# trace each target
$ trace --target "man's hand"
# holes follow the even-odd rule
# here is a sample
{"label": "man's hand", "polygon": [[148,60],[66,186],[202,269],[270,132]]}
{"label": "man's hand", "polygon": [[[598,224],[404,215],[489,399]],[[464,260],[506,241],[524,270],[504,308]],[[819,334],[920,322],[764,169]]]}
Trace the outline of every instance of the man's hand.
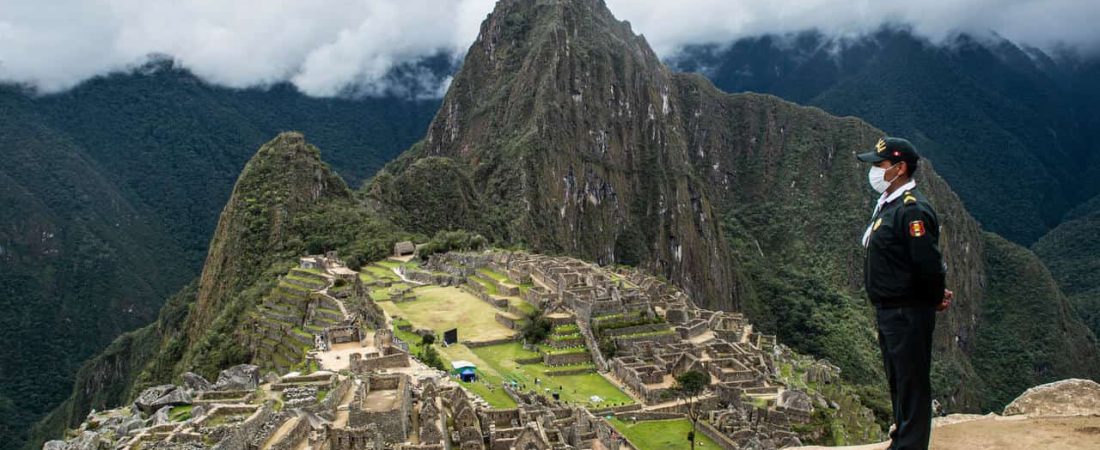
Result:
{"label": "man's hand", "polygon": [[953,300],[954,296],[954,292],[948,289],[944,289],[944,296],[940,303],[936,307],[936,311],[940,312],[944,311],[949,308]]}

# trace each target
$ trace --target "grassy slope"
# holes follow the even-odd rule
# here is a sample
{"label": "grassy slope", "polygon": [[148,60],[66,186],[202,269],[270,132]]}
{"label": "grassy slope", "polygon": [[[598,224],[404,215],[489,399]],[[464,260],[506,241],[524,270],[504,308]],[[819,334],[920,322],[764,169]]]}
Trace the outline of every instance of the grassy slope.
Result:
{"label": "grassy slope", "polygon": [[1100,195],[1077,208],[1068,215],[1066,221],[1054,229],[1037,242],[1032,248],[1049,268],[1062,289],[1086,324],[1094,333],[1100,335],[1100,256]]}
{"label": "grassy slope", "polygon": [[[641,447],[637,450],[680,450],[692,448],[686,436],[691,430],[691,422],[686,419],[679,419],[652,421],[643,421],[635,423],[615,418],[609,421],[615,428],[634,444]],[[700,432],[696,432],[696,448],[700,450],[721,448],[713,440]]]}
{"label": "grassy slope", "polygon": [[[998,410],[1029,387],[1067,377],[1094,378],[1100,370],[1096,362],[1100,351],[1095,336],[1076,320],[1076,313],[1065,300],[1047,270],[1035,255],[992,234],[986,234],[987,263],[989,268],[989,296],[984,306],[982,319],[987,325],[978,329],[974,365],[984,376],[983,410]],[[1052,328],[1050,324],[1065,324],[1063,328]]]}

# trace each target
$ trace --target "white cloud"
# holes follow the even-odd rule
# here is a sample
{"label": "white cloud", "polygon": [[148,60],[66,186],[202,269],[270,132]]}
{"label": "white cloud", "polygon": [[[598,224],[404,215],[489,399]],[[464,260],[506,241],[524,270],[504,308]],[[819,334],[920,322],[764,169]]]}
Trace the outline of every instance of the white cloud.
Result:
{"label": "white cloud", "polygon": [[[0,80],[31,84],[46,92],[62,91],[90,77],[139,65],[152,53],[168,54],[207,81],[233,87],[246,87],[290,80],[309,95],[327,96],[349,91],[371,93],[382,92],[390,68],[435,54],[463,52],[475,38],[481,21],[492,9],[494,0],[34,0],[0,0]],[[617,17],[632,21],[635,31],[644,34],[660,55],[670,55],[680,46],[693,43],[720,43],[763,33],[783,33],[817,28],[828,34],[858,34],[873,30],[886,21],[912,24],[914,31],[935,39],[955,31],[996,31],[1007,38],[1041,46],[1063,41],[1095,51],[1100,45],[1100,3],[1090,0],[936,0],[917,2],[878,0],[606,0]]]}
{"label": "white cloud", "polygon": [[0,0],[0,80],[31,84],[46,92],[64,90],[92,76],[141,65],[151,53],[171,55],[177,62],[208,81],[232,87],[246,87],[290,80],[309,95],[332,96],[349,87],[372,93],[371,83],[379,83],[391,67],[440,53],[461,53],[476,36],[479,22],[492,10],[493,0],[267,0],[245,1],[207,0],[63,0],[48,2],[36,0]]}
{"label": "white cloud", "polygon": [[1093,0],[934,0],[912,1],[880,0],[698,0],[686,1],[648,0],[607,0],[608,5],[620,19],[630,20],[636,32],[643,33],[659,54],[668,55],[683,45],[699,43],[725,43],[738,38],[769,33],[782,34],[816,28],[829,35],[859,35],[874,31],[886,22],[911,24],[915,32],[935,41],[960,31],[981,34],[993,31],[1011,40],[1042,47],[1063,43],[1093,51],[1100,49],[1100,2]]}

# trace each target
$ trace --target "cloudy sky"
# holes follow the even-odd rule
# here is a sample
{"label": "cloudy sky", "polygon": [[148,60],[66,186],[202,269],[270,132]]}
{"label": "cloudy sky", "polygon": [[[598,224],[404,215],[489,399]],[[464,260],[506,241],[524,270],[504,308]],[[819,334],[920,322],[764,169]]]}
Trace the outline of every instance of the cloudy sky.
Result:
{"label": "cloudy sky", "polygon": [[[367,93],[392,66],[442,52],[458,55],[475,39],[481,20],[493,9],[493,0],[0,0],[0,80],[32,85],[44,92],[62,91],[92,76],[135,67],[153,53],[167,54],[208,81],[232,87],[260,86],[288,80],[310,95],[331,96],[352,87]],[[1042,47],[1063,43],[1092,52],[1100,50],[1100,2],[1093,0],[938,0],[916,1],[875,0],[605,0],[617,17],[631,21],[663,57],[688,43],[725,43],[742,36],[819,29],[830,34],[856,35],[876,28],[884,22],[906,23],[933,40],[957,31],[985,33],[992,30],[1010,39]]]}

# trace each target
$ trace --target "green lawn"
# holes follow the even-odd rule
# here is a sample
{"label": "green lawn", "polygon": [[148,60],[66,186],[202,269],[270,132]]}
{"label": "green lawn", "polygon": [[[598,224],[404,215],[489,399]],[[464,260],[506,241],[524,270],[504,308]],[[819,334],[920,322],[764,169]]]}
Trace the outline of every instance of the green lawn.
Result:
{"label": "green lawn", "polygon": [[[642,450],[675,450],[690,449],[691,445],[686,436],[691,429],[691,422],[687,419],[677,419],[653,421],[640,421],[635,424],[629,422],[629,412],[623,415],[625,421],[615,417],[609,421],[616,429]],[[719,445],[702,433],[697,431],[696,436],[696,450],[719,449]]]}
{"label": "green lawn", "polygon": [[495,280],[511,284],[510,281],[506,275],[502,273],[486,268],[481,268],[479,272]]}
{"label": "green lawn", "polygon": [[470,276],[469,279],[478,283],[484,287],[486,292],[491,295],[499,295],[499,291],[496,285],[490,281],[485,279],[478,276]]}
{"label": "green lawn", "polygon": [[525,283],[518,285],[520,292],[520,293],[525,295],[530,289],[534,287],[533,283]]}
{"label": "green lawn", "polygon": [[508,299],[511,305],[515,307],[527,315],[531,315],[537,312],[537,309],[532,305],[526,301],[515,297],[509,297]]}
{"label": "green lawn", "polygon": [[501,387],[503,379],[500,373],[494,368],[487,364],[468,348],[463,345],[454,345],[439,348],[441,357],[449,368],[451,361],[464,360],[472,362],[478,366],[479,380],[469,383],[459,381],[460,385],[483,398],[492,406],[496,408],[515,408],[517,404]]}
{"label": "green lawn", "polygon": [[424,286],[413,289],[418,300],[398,303],[386,302],[378,303],[392,316],[399,316],[406,319],[415,327],[435,330],[439,333],[457,327],[460,341],[487,341],[511,336],[516,333],[495,320],[495,315],[498,310],[470,294],[455,287]]}
{"label": "green lawn", "polygon": [[[632,399],[601,375],[595,372],[577,375],[561,376],[547,376],[546,371],[586,367],[591,367],[591,363],[574,366],[552,367],[541,364],[519,364],[515,360],[536,357],[538,353],[524,350],[521,343],[510,343],[472,349],[472,352],[478,359],[467,359],[476,364],[480,362],[507,380],[514,380],[529,389],[535,389],[534,378],[539,378],[541,383],[537,388],[544,391],[548,388],[556,390],[560,387],[564,388],[561,392],[561,400],[573,403],[580,403],[590,406],[601,406],[633,403]],[[599,405],[591,404],[589,399],[594,394],[605,400]]]}
{"label": "green lawn", "polygon": [[369,265],[361,269],[361,272],[364,271],[368,273],[374,278],[379,279],[400,280],[400,278],[389,268],[376,265]]}
{"label": "green lawn", "polygon": [[168,413],[170,421],[175,422],[183,421],[191,418],[192,405],[179,405],[171,408]]}
{"label": "green lawn", "polygon": [[407,288],[410,286],[407,283],[400,282],[391,284],[389,287],[383,287],[375,288],[370,290],[370,296],[375,302],[387,301],[391,299],[392,293],[393,291]]}

